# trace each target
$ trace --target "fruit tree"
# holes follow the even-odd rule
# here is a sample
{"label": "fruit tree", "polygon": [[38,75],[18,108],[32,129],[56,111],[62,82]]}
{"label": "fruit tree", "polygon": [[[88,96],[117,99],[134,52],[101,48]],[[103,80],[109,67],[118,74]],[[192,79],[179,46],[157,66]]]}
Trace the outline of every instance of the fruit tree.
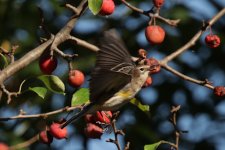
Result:
{"label": "fruit tree", "polygon": [[[224,150],[225,130],[225,58],[225,0],[188,0],[139,0],[41,0],[5,1],[1,0],[0,5],[0,102],[0,150],[29,150],[33,149],[74,150],[82,149],[95,150],[177,150]],[[90,103],[90,95],[89,84],[91,77],[96,75],[92,71],[96,66],[96,56],[98,56],[105,31],[113,33],[118,41],[124,44],[132,57],[128,57],[134,64],[149,66],[149,75],[138,94],[122,107],[115,111],[107,110],[101,110],[85,115],[75,122],[63,128],[62,127],[67,120],[82,110],[86,104]],[[114,86],[115,82],[111,82],[110,86],[93,85],[97,89],[107,90]],[[119,81],[114,76],[100,77],[108,80]]]}

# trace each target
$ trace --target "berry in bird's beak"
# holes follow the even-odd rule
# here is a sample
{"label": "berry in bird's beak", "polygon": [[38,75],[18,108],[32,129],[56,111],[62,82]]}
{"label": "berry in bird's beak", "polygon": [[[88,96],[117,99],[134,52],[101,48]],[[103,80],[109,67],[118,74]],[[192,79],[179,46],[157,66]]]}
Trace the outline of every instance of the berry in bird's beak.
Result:
{"label": "berry in bird's beak", "polygon": [[160,71],[161,67],[158,61],[159,60],[157,60],[154,58],[150,58],[145,60],[145,64],[150,66],[149,70],[150,72],[148,73],[153,74],[158,73]]}

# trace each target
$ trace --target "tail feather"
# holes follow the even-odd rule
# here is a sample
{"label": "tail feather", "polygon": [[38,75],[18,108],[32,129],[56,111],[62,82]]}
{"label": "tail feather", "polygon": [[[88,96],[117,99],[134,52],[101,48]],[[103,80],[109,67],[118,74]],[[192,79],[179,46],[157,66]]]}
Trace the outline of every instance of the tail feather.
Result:
{"label": "tail feather", "polygon": [[91,103],[85,106],[84,107],[81,111],[76,114],[71,118],[68,120],[63,124],[62,124],[61,128],[63,129],[65,127],[69,124],[75,121],[76,121],[82,117],[87,113],[90,112],[91,108],[93,108],[92,105],[93,107],[93,103]]}

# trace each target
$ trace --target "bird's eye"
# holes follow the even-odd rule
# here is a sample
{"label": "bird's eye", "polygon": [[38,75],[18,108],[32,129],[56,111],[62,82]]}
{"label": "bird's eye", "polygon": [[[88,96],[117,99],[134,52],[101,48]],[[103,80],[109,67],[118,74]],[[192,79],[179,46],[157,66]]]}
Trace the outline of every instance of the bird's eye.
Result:
{"label": "bird's eye", "polygon": [[144,71],[144,68],[140,68],[140,71]]}

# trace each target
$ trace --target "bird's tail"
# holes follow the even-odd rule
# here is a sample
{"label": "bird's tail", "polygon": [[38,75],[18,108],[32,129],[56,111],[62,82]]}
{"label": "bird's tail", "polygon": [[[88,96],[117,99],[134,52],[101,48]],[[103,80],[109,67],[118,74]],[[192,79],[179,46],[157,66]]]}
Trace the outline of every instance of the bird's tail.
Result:
{"label": "bird's tail", "polygon": [[88,104],[85,106],[84,106],[82,110],[76,114],[71,118],[64,123],[63,123],[61,127],[62,129],[68,125],[69,124],[79,119],[85,115],[86,113],[91,112],[92,112],[91,108],[92,109],[94,104],[92,103],[90,103]]}

